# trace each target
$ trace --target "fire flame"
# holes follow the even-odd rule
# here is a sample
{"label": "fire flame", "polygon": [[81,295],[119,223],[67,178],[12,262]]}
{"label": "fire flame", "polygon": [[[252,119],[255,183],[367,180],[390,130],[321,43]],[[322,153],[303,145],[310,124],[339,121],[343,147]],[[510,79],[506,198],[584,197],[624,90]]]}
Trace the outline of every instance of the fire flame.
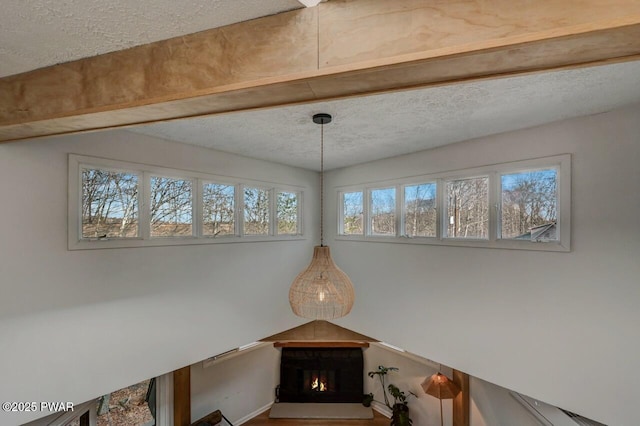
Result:
{"label": "fire flame", "polygon": [[326,391],[326,384],[323,382],[319,382],[319,379],[316,377],[313,381],[311,385],[311,389],[314,390],[322,392]]}

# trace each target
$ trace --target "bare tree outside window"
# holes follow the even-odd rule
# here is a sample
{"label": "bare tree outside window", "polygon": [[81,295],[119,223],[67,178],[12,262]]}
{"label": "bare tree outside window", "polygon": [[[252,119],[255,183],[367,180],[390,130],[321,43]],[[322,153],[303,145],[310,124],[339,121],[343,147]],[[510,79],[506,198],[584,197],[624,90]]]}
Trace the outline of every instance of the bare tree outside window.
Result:
{"label": "bare tree outside window", "polygon": [[425,183],[425,184],[409,185],[404,187],[404,219],[405,233],[407,236],[428,237],[436,237],[436,183]]}
{"label": "bare tree outside window", "polygon": [[103,396],[96,401],[97,407],[97,426],[146,426],[155,424],[156,401],[155,394],[155,386],[150,384],[154,382],[154,378],[124,388]]}
{"label": "bare tree outside window", "polygon": [[151,228],[151,237],[159,237],[191,236],[193,231],[192,218],[192,181],[190,180],[151,176],[151,202],[150,206]]}
{"label": "bare tree outside window", "polygon": [[448,225],[447,228],[447,237],[452,238],[464,238],[487,239],[489,231],[488,182],[488,177],[473,178],[449,181],[446,184]]}
{"label": "bare tree outside window", "polygon": [[134,173],[120,172],[98,169],[82,169],[82,238],[125,238],[138,236],[138,175]]}
{"label": "bare tree outside window", "polygon": [[343,194],[343,225],[342,233],[345,235],[364,235],[363,224],[363,192],[359,191],[357,192],[348,192]]}
{"label": "bare tree outside window", "polygon": [[278,192],[277,197],[277,233],[281,235],[294,235],[298,234],[298,194],[293,192],[286,192]]}
{"label": "bare tree outside window", "polygon": [[395,236],[396,220],[396,216],[395,212],[396,208],[396,193],[395,188],[371,189],[371,235],[384,235]]}
{"label": "bare tree outside window", "polygon": [[507,174],[501,175],[501,217],[500,221],[501,239],[532,239],[532,230],[547,225],[553,226],[545,234],[546,239],[557,240],[555,229],[557,217],[557,171],[553,168],[533,171]]}
{"label": "bare tree outside window", "polygon": [[246,187],[244,190],[244,233],[247,235],[269,235],[270,212],[269,199],[269,191],[264,189]]}
{"label": "bare tree outside window", "polygon": [[235,202],[235,187],[231,185],[218,184],[214,183],[205,183],[203,186],[203,194],[202,198],[203,204],[203,235],[213,237],[231,235],[235,234],[234,206]]}

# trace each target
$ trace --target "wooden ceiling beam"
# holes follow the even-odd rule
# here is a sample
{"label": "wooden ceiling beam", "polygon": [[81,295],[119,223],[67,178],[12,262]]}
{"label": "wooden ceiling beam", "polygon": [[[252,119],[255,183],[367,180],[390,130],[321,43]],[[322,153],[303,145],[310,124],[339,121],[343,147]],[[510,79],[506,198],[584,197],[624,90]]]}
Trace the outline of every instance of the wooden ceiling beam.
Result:
{"label": "wooden ceiling beam", "polygon": [[448,2],[421,0],[331,0],[316,7],[297,10],[29,72],[0,79],[0,141],[5,141],[110,128],[189,117],[334,99],[488,78],[629,60],[640,59],[640,2],[633,0],[538,0],[507,0]]}

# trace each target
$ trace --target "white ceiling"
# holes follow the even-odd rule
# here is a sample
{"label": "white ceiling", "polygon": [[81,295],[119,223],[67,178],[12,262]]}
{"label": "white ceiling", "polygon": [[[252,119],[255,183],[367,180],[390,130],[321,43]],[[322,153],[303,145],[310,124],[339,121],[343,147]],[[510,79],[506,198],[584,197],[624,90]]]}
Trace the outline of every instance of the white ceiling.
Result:
{"label": "white ceiling", "polygon": [[326,112],[334,115],[334,122],[325,126],[325,168],[332,169],[432,148],[446,144],[538,125],[568,118],[599,113],[640,102],[640,61],[506,78],[356,98],[152,124],[129,130],[171,140],[203,146],[247,156],[310,169],[319,170],[319,152],[320,128],[310,120],[313,113]]}
{"label": "white ceiling", "polygon": [[[464,140],[542,124],[567,118],[598,113],[640,102],[640,61],[596,67],[484,81],[365,97],[154,124],[129,130],[164,138],[310,169],[319,169],[319,127],[309,120],[314,112],[327,112],[334,115],[334,122],[325,127],[326,166],[331,169],[417,151]],[[59,63],[302,7],[296,0],[3,0],[0,18],[0,77]]]}

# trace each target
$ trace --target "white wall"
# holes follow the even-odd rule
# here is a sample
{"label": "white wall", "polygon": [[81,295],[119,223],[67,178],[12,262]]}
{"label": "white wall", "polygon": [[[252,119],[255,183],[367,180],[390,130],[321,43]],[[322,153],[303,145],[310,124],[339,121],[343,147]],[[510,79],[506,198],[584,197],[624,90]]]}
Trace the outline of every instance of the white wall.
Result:
{"label": "white wall", "polygon": [[[408,403],[413,424],[423,426],[440,426],[440,409],[439,400],[425,393],[420,385],[428,377],[438,372],[440,365],[424,360],[417,360],[404,354],[372,344],[369,348],[364,350],[365,372],[377,370],[378,366],[397,367],[400,371],[388,373],[387,383],[393,383],[406,393],[413,392],[417,397],[409,396]],[[509,390],[470,376],[470,426],[539,426],[538,422],[514,399],[509,395]],[[380,382],[376,376],[373,380],[365,375],[365,393],[373,392],[377,401],[383,401],[383,397]],[[443,417],[444,425],[452,425],[452,399],[442,400]],[[441,372],[451,378],[451,369],[442,365]]]}
{"label": "white wall", "polygon": [[[439,400],[425,394],[420,385],[425,378],[437,372],[437,366],[415,361],[393,350],[382,348],[373,343],[369,348],[364,349],[364,394],[373,393],[375,401],[384,403],[383,391],[378,377],[370,378],[366,375],[370,371],[377,371],[380,365],[387,367],[397,367],[399,371],[389,373],[385,380],[386,385],[393,384],[408,395],[411,390],[417,397],[409,396],[408,403],[413,424],[423,426],[440,425],[439,408]],[[443,417],[445,425],[451,425],[452,405],[451,400],[443,400]],[[394,399],[388,395],[391,405]]]}
{"label": "white wall", "polygon": [[[250,415],[262,410],[274,402],[274,389],[279,383],[279,368],[281,351],[268,344],[257,349],[232,355],[204,369],[202,362],[191,365],[192,422],[219,408],[233,424],[240,424],[238,420],[246,421]],[[389,373],[386,384],[393,383],[408,395],[411,390],[417,397],[409,396],[410,413],[414,424],[422,426],[440,426],[440,415],[439,400],[425,394],[420,385],[424,379],[438,371],[438,364],[406,355],[374,344],[364,350],[364,393],[374,392],[376,402],[384,400],[378,377],[368,378],[367,372],[376,370],[381,365],[397,367],[400,371]],[[476,378],[470,377],[470,426],[539,426],[538,422],[509,394],[509,390]],[[452,425],[452,400],[443,400],[443,417],[445,425]],[[443,365],[441,371],[451,377],[451,369]]]}
{"label": "white wall", "polygon": [[[540,426],[540,423],[518,402],[511,396],[511,392],[507,389],[471,376],[470,379],[470,426]],[[559,414],[565,417],[567,423],[571,422],[570,418],[557,410]]]}
{"label": "white wall", "polygon": [[[317,232],[317,219],[310,214],[317,210],[317,173],[151,138],[123,131],[114,131],[0,145],[0,221],[2,225],[0,255],[0,401],[73,401],[78,403],[151,377],[156,376],[303,323],[290,310],[287,296],[290,283],[309,261]],[[67,251],[67,153],[88,155],[306,187],[305,208],[306,240],[296,241]],[[1,414],[0,425],[18,424],[50,413]]]}
{"label": "white wall", "polygon": [[[337,324],[400,346],[430,359],[434,359],[475,376],[611,425],[637,425],[637,402],[640,398],[638,358],[640,354],[640,227],[637,222],[640,215],[640,107],[636,107],[447,146],[427,151],[334,171],[328,175],[327,188],[567,153],[572,154],[572,251],[568,253],[340,241],[330,238],[335,261],[353,280],[357,298],[352,313]],[[336,196],[328,195],[326,227],[330,236],[336,235]]]}
{"label": "white wall", "polygon": [[203,367],[203,363],[197,363],[191,366],[191,418],[195,421],[218,409],[235,425],[241,424],[238,420],[247,420],[247,416],[262,410],[273,403],[275,398],[275,388],[279,382],[280,351],[271,344],[266,345],[222,360],[206,368]]}
{"label": "white wall", "polygon": [[[636,188],[640,187],[640,107],[462,143],[332,172],[327,178],[328,187],[567,153],[573,154],[572,253],[553,253],[489,249],[330,241],[335,260],[356,283],[356,303],[351,314],[337,324],[384,340],[489,381],[612,425],[635,425],[640,376],[637,361],[640,350],[640,261],[640,197]],[[153,139],[120,131],[38,140],[0,145],[0,222],[2,226],[0,262],[0,401],[83,401],[303,323],[291,313],[286,299],[290,281],[307,264],[315,238],[301,241],[81,251],[66,251],[67,152],[307,186],[305,224],[313,232],[316,173]],[[49,413],[0,414],[0,425],[17,424]],[[326,217],[329,237],[335,233],[336,217]],[[327,196],[327,213],[335,213],[335,197]]]}

